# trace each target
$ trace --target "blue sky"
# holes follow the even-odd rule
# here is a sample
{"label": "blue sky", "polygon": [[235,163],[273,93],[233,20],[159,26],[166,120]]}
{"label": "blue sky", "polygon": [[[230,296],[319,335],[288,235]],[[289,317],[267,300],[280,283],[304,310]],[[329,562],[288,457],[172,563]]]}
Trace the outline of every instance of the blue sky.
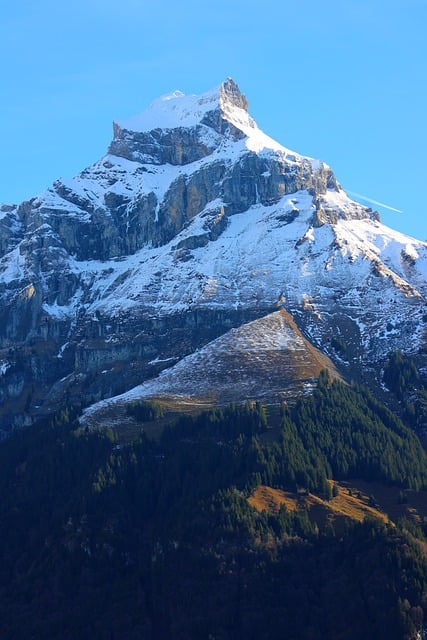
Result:
{"label": "blue sky", "polygon": [[426,120],[427,74],[427,0],[257,0],[218,0],[214,2],[158,0],[70,0],[67,4],[49,0],[3,0],[0,30],[1,99],[0,103],[1,169],[0,202],[19,202],[38,194],[59,177],[71,177],[103,155],[112,137],[112,120],[126,118],[145,109],[152,100],[177,88],[187,93],[200,93],[218,84],[231,75],[249,99],[251,114],[266,133],[297,152],[321,159],[330,164],[344,188],[404,212],[398,213],[379,207],[382,220],[390,226],[421,239],[427,239],[427,218],[424,192],[427,172],[427,129]]}

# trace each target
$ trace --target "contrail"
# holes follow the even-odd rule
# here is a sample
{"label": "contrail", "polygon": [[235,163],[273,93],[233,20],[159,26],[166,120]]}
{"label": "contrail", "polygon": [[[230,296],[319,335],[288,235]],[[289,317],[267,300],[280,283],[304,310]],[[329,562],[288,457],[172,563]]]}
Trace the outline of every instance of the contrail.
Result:
{"label": "contrail", "polygon": [[403,213],[403,211],[380,202],[369,198],[360,194],[351,191],[347,191],[347,193],[351,195],[361,199],[367,202],[381,207],[397,213]]}

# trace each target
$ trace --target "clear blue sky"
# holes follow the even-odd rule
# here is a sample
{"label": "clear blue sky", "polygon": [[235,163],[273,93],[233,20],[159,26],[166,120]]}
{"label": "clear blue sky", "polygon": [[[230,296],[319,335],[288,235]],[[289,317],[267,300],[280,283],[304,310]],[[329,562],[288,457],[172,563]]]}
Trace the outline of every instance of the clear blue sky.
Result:
{"label": "clear blue sky", "polygon": [[427,224],[425,187],[427,171],[427,134],[426,113],[427,91],[427,0],[217,0],[210,2],[187,0],[71,0],[67,3],[50,0],[3,0],[0,26],[1,94],[0,107],[1,165],[0,202],[19,202],[38,194],[59,177],[70,177],[103,156],[112,136],[112,120],[129,117],[145,109],[152,100],[177,88],[187,93],[199,93],[219,84],[228,76],[233,77],[248,98],[252,115],[264,131],[292,150],[321,159],[331,165],[343,187],[405,212],[401,214],[380,208],[382,220],[390,226],[421,239],[427,239]]}

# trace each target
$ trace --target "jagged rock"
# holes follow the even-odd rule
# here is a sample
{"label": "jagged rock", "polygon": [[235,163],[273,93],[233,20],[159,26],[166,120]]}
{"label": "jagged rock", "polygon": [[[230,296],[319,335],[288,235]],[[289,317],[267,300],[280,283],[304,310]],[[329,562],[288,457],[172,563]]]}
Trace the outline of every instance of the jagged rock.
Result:
{"label": "jagged rock", "polygon": [[205,157],[211,153],[212,149],[208,147],[203,138],[205,131],[204,127],[198,126],[191,130],[180,128],[169,130],[155,129],[149,132],[131,132],[126,129],[122,129],[118,124],[114,122],[114,138],[109,148],[109,154],[119,156],[136,162],[160,165],[164,164],[183,165],[189,164]]}

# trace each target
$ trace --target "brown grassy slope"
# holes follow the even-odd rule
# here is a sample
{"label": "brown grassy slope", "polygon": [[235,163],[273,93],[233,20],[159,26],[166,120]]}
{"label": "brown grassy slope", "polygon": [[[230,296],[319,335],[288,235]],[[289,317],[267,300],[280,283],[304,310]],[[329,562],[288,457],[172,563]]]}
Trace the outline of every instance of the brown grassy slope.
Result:
{"label": "brown grassy slope", "polygon": [[354,480],[347,482],[338,482],[330,480],[331,488],[335,486],[338,491],[338,495],[330,500],[325,500],[312,494],[296,493],[281,490],[262,485],[255,488],[248,500],[251,505],[259,511],[265,510],[276,514],[283,504],[288,511],[307,510],[312,521],[317,523],[320,528],[324,527],[327,523],[332,523],[337,531],[341,528],[346,520],[356,521],[360,522],[369,517],[377,518],[385,522],[394,522],[404,517],[418,525],[427,517],[427,492],[406,490],[402,492],[399,488],[391,487],[378,483],[372,483],[361,480]]}
{"label": "brown grassy slope", "polygon": [[321,530],[331,523],[338,532],[344,528],[346,520],[362,522],[368,517],[378,518],[386,523],[390,522],[388,515],[381,510],[369,505],[369,495],[358,493],[357,488],[349,491],[350,487],[330,480],[331,488],[335,485],[339,494],[328,501],[312,494],[287,492],[262,485],[255,488],[248,500],[251,505],[259,511],[277,512],[283,504],[287,510],[293,512],[300,510],[307,510],[310,519],[318,525]]}

